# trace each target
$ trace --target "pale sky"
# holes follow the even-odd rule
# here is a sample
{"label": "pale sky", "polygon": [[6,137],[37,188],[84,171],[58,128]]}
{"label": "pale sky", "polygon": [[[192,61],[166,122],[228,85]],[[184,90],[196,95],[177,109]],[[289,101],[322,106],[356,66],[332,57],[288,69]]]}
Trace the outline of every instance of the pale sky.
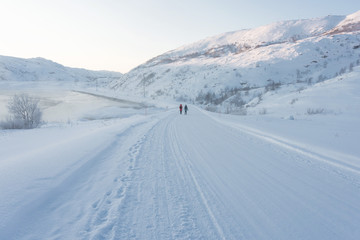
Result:
{"label": "pale sky", "polygon": [[86,68],[92,70],[107,70],[125,73],[152,58],[175,48],[221,33],[257,27],[279,21],[298,19],[323,17],[329,15],[347,15],[360,10],[360,0],[303,0],[299,1],[285,0],[150,0],[0,0],[0,55],[24,58],[42,57],[70,67]]}

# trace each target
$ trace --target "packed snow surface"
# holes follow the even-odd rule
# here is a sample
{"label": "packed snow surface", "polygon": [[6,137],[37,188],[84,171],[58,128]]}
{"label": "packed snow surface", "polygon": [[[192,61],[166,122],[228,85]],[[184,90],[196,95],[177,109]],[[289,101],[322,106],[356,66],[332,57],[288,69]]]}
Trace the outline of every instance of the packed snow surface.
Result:
{"label": "packed snow surface", "polygon": [[[295,97],[284,94],[268,102],[269,115],[234,116],[207,112],[189,104],[189,115],[180,115],[175,104],[145,108],[115,101],[110,108],[109,99],[76,92],[42,92],[32,89],[44,102],[51,102],[51,95],[56,104],[50,105],[43,111],[49,122],[36,130],[0,130],[0,239],[355,239],[360,239],[360,151],[357,144],[360,134],[358,112],[349,110],[358,108],[357,95],[348,94],[344,97],[349,104],[342,108],[343,113],[331,113],[315,115],[294,114],[295,121],[279,116],[280,112],[288,114],[295,108],[301,110],[306,98],[311,99],[312,90],[295,93],[299,100],[274,114],[278,100],[286,98],[286,102]],[[357,75],[344,80],[336,80],[319,86],[327,91],[333,87],[358,89]],[[51,115],[60,116],[62,112],[70,115],[60,121],[52,121]],[[9,98],[12,89],[2,92],[2,98]],[[70,108],[78,110],[71,116]],[[95,106],[91,112],[89,105]]]}

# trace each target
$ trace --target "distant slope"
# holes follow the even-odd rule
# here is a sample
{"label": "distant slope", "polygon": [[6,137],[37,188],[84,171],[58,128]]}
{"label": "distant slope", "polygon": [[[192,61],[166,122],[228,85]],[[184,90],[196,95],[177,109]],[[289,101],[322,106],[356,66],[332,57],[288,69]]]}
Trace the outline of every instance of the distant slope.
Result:
{"label": "distant slope", "polygon": [[359,31],[360,29],[360,21],[359,23],[360,15],[360,11],[357,12],[349,15],[334,28],[329,32],[327,33],[329,34],[333,34],[350,32]]}
{"label": "distant slope", "polygon": [[225,105],[241,108],[262,94],[285,85],[291,84],[308,87],[352,70],[354,66],[360,65],[360,34],[359,30],[360,16],[360,11],[348,16],[331,16],[315,19],[284,21],[253,29],[220,34],[179,48],[156,57],[139,66],[123,76],[121,80],[112,81],[111,87],[116,89],[120,92],[128,92],[132,94],[143,95],[154,98],[166,99],[170,98],[181,101],[193,102],[207,106],[214,106]]}
{"label": "distant slope", "polygon": [[342,16],[329,16],[321,19],[312,19],[285,21],[275,23],[253,29],[230,32],[207,38],[189,45],[184,46],[159,56],[148,61],[144,66],[151,66],[155,64],[165,63],[170,60],[172,61],[186,58],[203,56],[204,57],[218,57],[225,56],[229,54],[238,54],[245,51],[260,47],[288,42],[292,42],[320,35],[334,28],[341,21],[346,18]]}
{"label": "distant slope", "polygon": [[41,58],[24,59],[5,56],[0,56],[0,81],[46,81],[75,82],[83,83],[93,85],[95,85],[97,80],[97,84],[106,83],[120,78],[122,75],[121,73],[104,71],[93,71],[82,69],[72,68],[66,67],[57,63]]}

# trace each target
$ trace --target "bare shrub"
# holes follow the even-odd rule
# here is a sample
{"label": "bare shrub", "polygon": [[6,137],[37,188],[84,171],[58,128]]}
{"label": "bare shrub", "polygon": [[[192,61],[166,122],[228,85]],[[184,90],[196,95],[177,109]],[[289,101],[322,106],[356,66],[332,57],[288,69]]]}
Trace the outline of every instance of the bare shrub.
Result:
{"label": "bare shrub", "polygon": [[0,124],[0,128],[3,129],[22,129],[24,125],[23,121],[18,119],[14,119],[13,117],[7,117],[5,121],[1,121]]}
{"label": "bare shrub", "polygon": [[8,106],[8,110],[10,114],[6,121],[0,124],[2,128],[7,129],[28,129],[37,127],[41,124],[42,113],[38,105],[39,100],[30,96],[26,94],[19,94],[21,95],[16,95],[9,101]]}
{"label": "bare shrub", "polygon": [[350,63],[349,70],[349,72],[352,72],[354,67],[354,64],[352,63]]}
{"label": "bare shrub", "polygon": [[215,112],[217,111],[217,107],[212,105],[208,105],[210,106],[206,106],[205,109],[206,111]]}
{"label": "bare shrub", "polygon": [[298,98],[295,98],[291,100],[290,104],[292,105],[298,101]]}
{"label": "bare shrub", "polygon": [[233,97],[230,102],[232,104],[237,107],[241,107],[247,103],[242,99],[241,94],[240,92],[238,93],[234,96]]}
{"label": "bare shrub", "polygon": [[238,107],[234,109],[232,113],[232,114],[236,115],[240,115],[244,116],[247,115],[247,111],[246,108],[242,107]]}
{"label": "bare shrub", "polygon": [[308,108],[307,110],[307,114],[310,115],[321,114],[325,113],[325,109],[323,108],[311,109],[313,108]]}
{"label": "bare shrub", "polygon": [[275,82],[270,79],[268,80],[269,82],[265,87],[265,92],[272,91],[274,91],[280,88],[281,87],[281,83],[279,82]]}
{"label": "bare shrub", "polygon": [[264,108],[260,110],[259,109],[259,114],[262,115],[266,115],[267,114],[267,110],[268,109]]}
{"label": "bare shrub", "polygon": [[[318,78],[317,82],[320,83],[318,82],[322,82],[328,79],[327,78],[327,77],[321,74],[318,76]],[[341,72],[340,76],[342,74]],[[346,69],[345,70],[346,72]]]}
{"label": "bare shrub", "polygon": [[300,93],[302,93],[300,92],[306,89],[307,88],[303,87],[301,87],[296,90]]}

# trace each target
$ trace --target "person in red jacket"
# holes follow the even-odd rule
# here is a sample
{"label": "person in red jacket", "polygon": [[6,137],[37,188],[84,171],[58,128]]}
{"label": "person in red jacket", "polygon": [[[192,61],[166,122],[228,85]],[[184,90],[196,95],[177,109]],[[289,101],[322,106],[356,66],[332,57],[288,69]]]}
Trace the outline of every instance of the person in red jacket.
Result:
{"label": "person in red jacket", "polygon": [[179,107],[180,113],[181,115],[182,113],[182,111],[183,107],[181,103]]}

